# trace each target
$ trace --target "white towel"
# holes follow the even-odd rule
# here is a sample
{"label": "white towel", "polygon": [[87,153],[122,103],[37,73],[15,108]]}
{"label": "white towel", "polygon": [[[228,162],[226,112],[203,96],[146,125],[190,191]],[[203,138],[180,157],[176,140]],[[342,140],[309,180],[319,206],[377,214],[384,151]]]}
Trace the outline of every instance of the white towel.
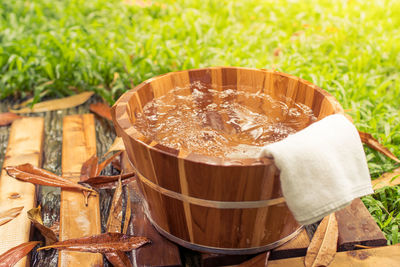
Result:
{"label": "white towel", "polygon": [[373,193],[370,176],[365,155],[359,135],[355,126],[342,115],[336,114],[327,117],[292,135],[278,142],[265,146],[261,151],[258,157],[273,156],[276,165],[280,170],[280,176],[282,192],[289,208],[298,222],[304,225],[316,222],[327,215],[348,205],[353,199]]}

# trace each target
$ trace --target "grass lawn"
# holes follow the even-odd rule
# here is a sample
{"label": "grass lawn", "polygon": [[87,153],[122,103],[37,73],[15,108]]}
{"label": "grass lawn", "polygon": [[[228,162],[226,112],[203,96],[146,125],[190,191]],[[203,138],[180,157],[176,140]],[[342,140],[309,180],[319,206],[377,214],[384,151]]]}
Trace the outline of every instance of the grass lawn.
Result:
{"label": "grass lawn", "polygon": [[[66,1],[44,0],[3,0],[0,7],[0,99],[10,96],[22,97],[33,96],[38,100],[42,97],[57,97],[87,90],[93,90],[112,104],[132,84],[136,84],[157,74],[191,68],[219,65],[272,68],[301,77],[318,85],[333,94],[354,119],[358,129],[371,133],[396,155],[400,157],[400,28],[400,1],[235,1],[227,0],[211,1],[203,0],[155,1],[150,5],[137,4],[135,0],[114,1],[110,0],[76,0]],[[400,186],[379,190],[375,195],[363,198],[364,202],[392,243],[399,243],[400,207]],[[393,161],[366,147],[370,171],[373,178],[396,167]]]}

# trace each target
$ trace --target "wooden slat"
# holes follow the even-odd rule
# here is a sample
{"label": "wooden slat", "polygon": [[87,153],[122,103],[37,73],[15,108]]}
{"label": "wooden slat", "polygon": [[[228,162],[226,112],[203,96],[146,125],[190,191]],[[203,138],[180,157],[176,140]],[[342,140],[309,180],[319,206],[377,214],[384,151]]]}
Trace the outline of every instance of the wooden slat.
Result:
{"label": "wooden slat", "polygon": [[[271,254],[269,255],[269,259],[279,259],[283,258],[304,256],[308,247],[310,243],[310,239],[307,233],[304,229],[297,237],[293,239],[281,246],[271,251]],[[211,254],[203,253],[201,256],[201,267],[223,266],[236,265],[248,261],[252,258],[257,258],[255,261],[261,260],[266,258],[268,251],[267,253],[263,253],[254,257],[254,255],[233,255]]]}
{"label": "wooden slat", "polygon": [[[62,172],[64,176],[75,181],[79,181],[79,174],[83,163],[96,152],[96,140],[94,118],[92,114],[86,114],[84,115],[73,115],[64,117],[63,126],[62,165]],[[89,197],[88,205],[86,207],[82,191],[63,190],[61,192],[60,217],[60,240],[63,240],[101,233],[100,213],[99,204],[99,195]],[[58,265],[63,267],[72,266],[102,266],[103,262],[102,254],[87,253],[66,251],[59,251]]]}
{"label": "wooden slat", "polygon": [[[22,243],[29,241],[31,224],[27,216],[27,211],[34,207],[36,202],[35,185],[28,183],[19,181],[7,175],[4,169],[2,169],[0,179],[0,209],[6,209],[15,207],[24,206],[24,208],[16,218],[4,225],[0,226],[0,254]],[[41,165],[44,128],[44,122],[43,118],[35,117],[31,117],[14,121],[11,127],[8,145],[3,166],[13,166],[25,163],[31,163],[32,165],[39,166]],[[27,257],[23,257],[15,266],[26,266],[28,262]],[[15,197],[10,197],[12,195]]]}
{"label": "wooden slat", "polygon": [[247,261],[237,266],[241,267],[245,267],[262,266],[264,267],[269,266],[269,261],[270,251],[268,251],[268,252],[260,254],[250,260]]}
{"label": "wooden slat", "polygon": [[[334,259],[329,266],[336,267],[347,267],[351,266],[364,267],[376,267],[380,266],[391,267],[399,266],[400,258],[400,248],[397,244],[393,246],[389,246],[367,249],[351,251],[340,252],[336,254]],[[268,267],[284,267],[288,266],[293,267],[304,267],[304,257],[297,257],[293,258],[271,261],[268,262]],[[265,267],[261,264],[254,264],[251,266],[258,267]]]}
{"label": "wooden slat", "polygon": [[254,255],[228,255],[218,254],[206,253],[202,253],[201,256],[201,266],[204,267],[225,266],[236,265],[254,258]]}
{"label": "wooden slat", "polygon": [[[132,215],[128,231],[129,234],[139,236],[147,236],[152,242],[152,243],[136,250],[132,250],[132,259],[134,262],[134,266],[140,267],[141,266],[182,266],[178,247],[173,243],[161,236],[151,224],[145,214],[142,205],[142,198],[138,190],[136,181],[129,185],[129,191],[131,195],[131,203]],[[127,158],[127,154],[124,152],[121,157],[122,161],[122,167],[125,173],[131,172],[133,170]]]}
{"label": "wooden slat", "polygon": [[355,249],[354,245],[358,244],[368,246],[383,246],[387,244],[387,241],[384,235],[365,206],[360,199],[355,199],[350,205],[336,213],[339,228],[338,251],[343,251]]}
{"label": "wooden slat", "polygon": [[295,257],[304,256],[310,243],[310,239],[305,229],[298,235],[298,236],[285,244],[271,251],[270,259],[279,259],[284,258]]}

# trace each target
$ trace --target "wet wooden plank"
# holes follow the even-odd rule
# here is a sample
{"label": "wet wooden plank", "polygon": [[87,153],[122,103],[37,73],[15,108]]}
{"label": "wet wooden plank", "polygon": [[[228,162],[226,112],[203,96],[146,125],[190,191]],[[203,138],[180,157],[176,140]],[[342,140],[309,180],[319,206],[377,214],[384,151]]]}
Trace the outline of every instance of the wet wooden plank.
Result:
{"label": "wet wooden plank", "polygon": [[304,256],[310,243],[310,239],[305,229],[303,229],[303,231],[295,238],[291,240],[285,244],[271,251],[270,259],[279,259],[284,258],[295,257]]}
{"label": "wet wooden plank", "polygon": [[242,267],[264,266],[269,266],[269,261],[270,253],[268,250],[268,252],[260,254],[250,260],[247,261],[237,266]]}
{"label": "wet wooden plank", "polygon": [[[270,255],[268,255],[270,259],[279,259],[283,258],[304,256],[310,243],[310,239],[305,229],[297,237],[293,239],[281,246],[271,251]],[[267,253],[261,253],[265,256],[243,255],[233,255],[211,254],[203,253],[201,256],[201,267],[224,266],[235,265],[240,264],[254,257],[259,257],[257,258],[265,257]]]}
{"label": "wet wooden plank", "polygon": [[368,246],[383,246],[387,244],[387,241],[383,233],[363,203],[360,199],[355,199],[350,205],[336,213],[336,217],[338,222],[339,233],[338,244],[338,251],[354,250],[356,244]]}
{"label": "wet wooden plank", "polygon": [[[330,265],[330,266],[335,267],[346,267],[351,266],[364,267],[379,266],[392,267],[399,266],[400,256],[400,248],[397,244],[393,246],[387,246],[369,249],[366,249],[351,251],[340,252],[336,254],[334,259]],[[304,267],[304,257],[297,257],[293,258],[271,261],[268,262],[268,267],[284,267],[288,266],[293,267]],[[251,266],[258,267],[265,266],[261,264],[255,264]]]}
{"label": "wet wooden plank", "polygon": [[[9,208],[23,206],[25,207],[16,218],[4,225],[0,226],[0,235],[1,239],[0,246],[0,254],[4,253],[5,251],[22,243],[29,241],[31,228],[31,224],[27,216],[27,211],[35,206],[36,202],[35,185],[28,183],[19,181],[7,175],[4,169],[2,169],[0,179],[0,208]],[[44,122],[43,118],[35,118],[24,118],[13,122],[10,131],[8,146],[4,161],[3,167],[8,166],[13,166],[25,163],[31,163],[32,165],[41,166],[44,129]],[[28,261],[26,256],[14,266],[26,266]]]}
{"label": "wet wooden plank", "polygon": [[242,263],[255,257],[254,255],[225,255],[221,254],[205,253],[201,253],[201,266],[204,267],[225,266],[236,265]]}
{"label": "wet wooden plank", "polygon": [[[81,165],[90,157],[96,153],[96,139],[94,119],[93,114],[86,114],[82,115],[73,115],[64,117],[63,124],[62,164],[62,175],[78,182]],[[60,217],[60,240],[63,240],[101,233],[100,213],[99,202],[99,195],[89,197],[88,205],[86,207],[84,198],[81,191],[65,190],[61,190]],[[99,253],[89,253],[65,251],[59,251],[58,266],[103,266],[103,256]]]}
{"label": "wet wooden plank", "polygon": [[[152,243],[136,250],[133,250],[131,254],[134,266],[182,266],[179,250],[177,246],[159,234],[155,228],[151,224],[147,218],[143,209],[142,202],[143,201],[136,182],[129,184],[129,190],[131,198],[131,203],[132,215],[130,224],[127,232],[132,235],[148,237],[152,242]],[[126,152],[122,154],[122,167],[125,173],[133,170],[126,156]]]}

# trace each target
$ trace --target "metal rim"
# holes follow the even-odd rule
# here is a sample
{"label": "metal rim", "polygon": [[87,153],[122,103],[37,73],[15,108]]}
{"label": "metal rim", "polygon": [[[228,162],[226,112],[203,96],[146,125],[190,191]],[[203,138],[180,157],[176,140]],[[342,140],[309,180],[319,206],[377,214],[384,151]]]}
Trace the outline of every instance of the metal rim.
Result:
{"label": "metal rim", "polygon": [[144,207],[147,205],[143,205],[145,213],[147,217],[151,223],[161,235],[162,235],[173,242],[179,245],[189,249],[207,253],[213,253],[231,255],[240,255],[255,254],[271,250],[279,246],[280,246],[296,237],[304,228],[304,226],[301,226],[289,235],[281,239],[274,242],[261,247],[243,248],[222,248],[205,246],[189,242],[174,236],[163,229],[156,223],[154,221],[149,214],[147,207]]}

